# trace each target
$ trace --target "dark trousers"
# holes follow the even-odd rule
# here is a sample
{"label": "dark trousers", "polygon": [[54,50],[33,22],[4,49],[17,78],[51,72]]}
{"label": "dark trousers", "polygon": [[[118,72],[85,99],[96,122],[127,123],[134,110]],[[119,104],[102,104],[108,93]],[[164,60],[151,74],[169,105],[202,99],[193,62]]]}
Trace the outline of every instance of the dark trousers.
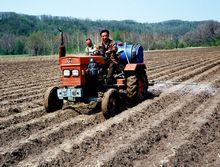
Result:
{"label": "dark trousers", "polygon": [[109,64],[109,67],[107,75],[107,80],[108,84],[113,84],[115,82],[114,79],[113,74],[114,76],[116,69],[117,71],[117,64],[116,64],[112,62]]}
{"label": "dark trousers", "polygon": [[105,66],[105,70],[107,73],[106,80],[108,85],[110,85],[116,83],[116,81],[114,77],[114,73],[115,74],[117,70],[118,64],[117,64],[112,61],[110,60],[112,59],[107,59],[106,62]]}

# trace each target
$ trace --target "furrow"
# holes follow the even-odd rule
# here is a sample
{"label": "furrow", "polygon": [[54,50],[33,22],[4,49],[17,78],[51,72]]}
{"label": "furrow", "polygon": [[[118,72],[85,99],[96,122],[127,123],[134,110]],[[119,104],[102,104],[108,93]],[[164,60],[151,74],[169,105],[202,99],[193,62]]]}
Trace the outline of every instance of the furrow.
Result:
{"label": "furrow", "polygon": [[41,105],[40,107],[37,107],[33,109],[24,111],[20,113],[14,114],[7,117],[6,117],[1,118],[0,116],[0,128],[1,130],[13,125],[16,124],[23,122],[28,122],[29,120],[38,118],[44,115],[45,114],[44,109]]}
{"label": "furrow", "polygon": [[4,148],[1,154],[0,160],[2,164],[7,165],[7,164],[11,164],[15,165],[20,161],[28,156],[31,157],[34,155],[41,153],[41,152],[46,150],[48,147],[53,146],[53,147],[59,144],[65,139],[71,138],[76,136],[79,133],[85,129],[88,129],[101,122],[102,118],[100,114],[95,114],[97,115],[90,115],[92,116],[86,115],[81,115],[74,118],[71,118],[64,121],[60,123],[52,124],[54,125],[49,127],[42,130],[41,130],[36,133],[29,136],[29,138],[25,139],[22,140],[12,146],[8,148]]}
{"label": "furrow", "polygon": [[[36,132],[54,124],[63,122],[64,121],[72,117],[76,117],[76,113],[68,110],[60,110],[53,113],[47,114],[41,117],[34,119],[32,119],[26,122],[22,122],[11,126],[5,129],[1,130],[0,131],[0,138],[1,142],[0,144],[1,146],[8,145],[5,147],[7,147],[20,139],[27,137],[25,138],[27,138],[32,134],[36,133]],[[1,147],[1,151],[0,152],[3,151]]]}

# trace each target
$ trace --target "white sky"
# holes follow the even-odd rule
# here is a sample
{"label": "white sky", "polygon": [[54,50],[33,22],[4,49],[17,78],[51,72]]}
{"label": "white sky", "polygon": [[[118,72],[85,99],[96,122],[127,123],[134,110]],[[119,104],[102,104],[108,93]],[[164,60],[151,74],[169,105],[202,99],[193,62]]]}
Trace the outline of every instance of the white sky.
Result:
{"label": "white sky", "polygon": [[8,11],[26,14],[37,15],[44,15],[42,14],[57,16],[71,16],[75,18],[79,18],[83,19],[88,18],[94,20],[100,19],[107,20],[134,20],[140,22],[157,22],[174,19],[177,19],[193,21],[210,20],[210,19],[220,21],[220,0],[112,0],[110,1],[98,0],[36,0],[0,0],[0,12],[4,12]]}

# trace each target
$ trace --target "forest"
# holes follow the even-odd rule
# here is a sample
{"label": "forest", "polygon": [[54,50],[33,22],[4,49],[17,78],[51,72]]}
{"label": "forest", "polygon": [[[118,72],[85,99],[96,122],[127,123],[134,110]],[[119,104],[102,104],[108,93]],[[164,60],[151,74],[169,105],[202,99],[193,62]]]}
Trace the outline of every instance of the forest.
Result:
{"label": "forest", "polygon": [[72,53],[79,53],[84,51],[85,45],[85,39],[91,38],[95,44],[101,43],[99,33],[102,29],[109,29],[111,33],[111,37],[115,40],[130,43],[139,43],[143,46],[145,50],[166,49],[193,47],[199,47],[220,46],[220,22],[212,20],[200,21],[190,21],[172,20],[155,23],[141,23],[131,20],[115,21],[117,20],[97,20],[95,21],[87,19],[79,19],[71,17],[64,17],[45,15],[35,16],[15,13],[13,12],[0,12],[0,55],[18,55],[22,54],[35,55],[44,55],[57,54],[60,41],[59,31],[56,29],[61,28],[65,33],[65,43],[67,47],[67,52]]}

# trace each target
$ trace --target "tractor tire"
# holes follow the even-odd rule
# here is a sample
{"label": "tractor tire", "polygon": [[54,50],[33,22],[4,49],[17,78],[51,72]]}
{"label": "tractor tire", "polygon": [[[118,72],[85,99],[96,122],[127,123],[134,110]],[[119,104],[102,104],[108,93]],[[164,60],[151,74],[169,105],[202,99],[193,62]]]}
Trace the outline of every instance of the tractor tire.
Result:
{"label": "tractor tire", "polygon": [[120,110],[119,105],[120,101],[119,92],[115,89],[112,88],[110,89],[106,92],[105,91],[104,95],[102,99],[101,108],[103,114],[106,119],[110,119],[108,118],[115,116],[118,112],[119,114],[119,108]]}
{"label": "tractor tire", "polygon": [[141,77],[142,77],[143,82],[145,83],[144,91],[145,97],[147,95],[148,89],[149,84],[148,79],[146,72],[147,71],[144,71]]}
{"label": "tractor tire", "polygon": [[58,87],[49,87],[45,93],[44,98],[44,105],[45,111],[49,113],[50,112],[56,111],[57,110],[62,109],[63,104],[63,100],[60,100],[57,95],[57,91]]}
{"label": "tractor tire", "polygon": [[138,87],[138,81],[137,83],[138,80],[136,75],[132,75],[128,77],[127,80],[127,90],[126,88],[127,95],[129,99],[135,99],[137,97]]}
{"label": "tractor tire", "polygon": [[132,75],[127,78],[127,90],[126,88],[127,97],[132,101],[142,101],[146,98],[148,87],[148,79],[145,71],[141,72],[137,74]]}

